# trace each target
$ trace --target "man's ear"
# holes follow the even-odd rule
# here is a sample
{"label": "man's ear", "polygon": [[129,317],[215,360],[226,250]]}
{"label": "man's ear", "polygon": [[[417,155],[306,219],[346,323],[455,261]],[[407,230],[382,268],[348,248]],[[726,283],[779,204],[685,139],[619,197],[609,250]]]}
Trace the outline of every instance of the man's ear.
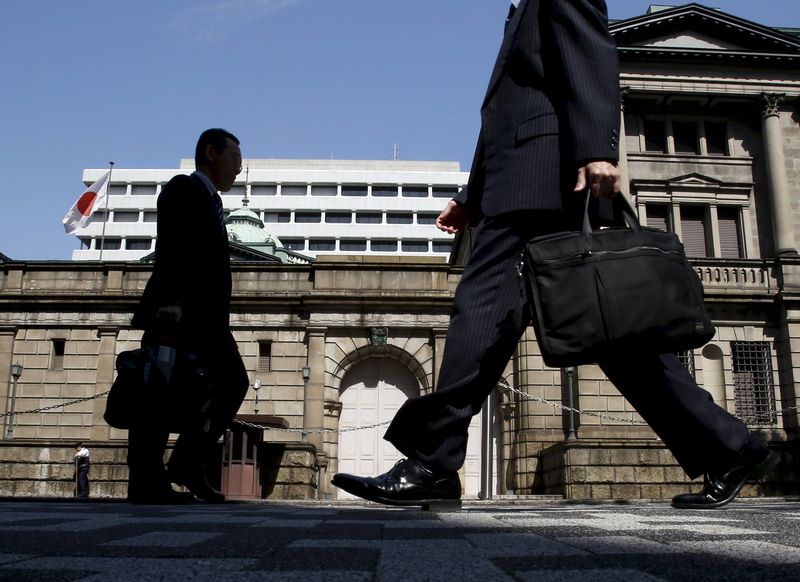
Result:
{"label": "man's ear", "polygon": [[212,163],[215,158],[217,154],[216,150],[212,144],[207,144],[205,148],[205,152],[206,163],[208,164]]}

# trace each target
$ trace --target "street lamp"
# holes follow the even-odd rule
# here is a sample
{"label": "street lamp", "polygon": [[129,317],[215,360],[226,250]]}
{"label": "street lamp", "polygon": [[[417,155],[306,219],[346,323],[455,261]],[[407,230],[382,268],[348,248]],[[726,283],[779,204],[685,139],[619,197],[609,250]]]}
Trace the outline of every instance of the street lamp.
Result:
{"label": "street lamp", "polygon": [[7,426],[6,438],[13,439],[13,429],[15,410],[16,390],[18,381],[23,371],[23,366],[18,363],[11,364],[10,372],[12,377],[12,388],[10,409],[8,425]]}
{"label": "street lamp", "polygon": [[261,384],[260,379],[256,379],[253,384],[253,389],[255,393],[255,399],[254,414],[258,415],[258,411],[259,401],[258,392],[261,386]]}
{"label": "street lamp", "polygon": [[309,421],[308,417],[309,411],[309,394],[308,385],[310,377],[310,367],[304,366],[301,371],[304,384],[304,397],[303,420],[302,436],[303,440],[307,439],[308,433],[308,425]]}

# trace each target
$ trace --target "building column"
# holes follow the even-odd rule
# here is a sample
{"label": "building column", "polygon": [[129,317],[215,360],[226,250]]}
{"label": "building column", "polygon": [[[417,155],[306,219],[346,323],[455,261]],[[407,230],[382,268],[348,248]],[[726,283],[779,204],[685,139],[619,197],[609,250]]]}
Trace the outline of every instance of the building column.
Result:
{"label": "building column", "polygon": [[619,157],[618,168],[620,172],[620,177],[622,192],[630,197],[630,178],[627,153],[625,117],[625,100],[629,92],[629,87],[622,87],[620,94],[620,124],[618,146],[618,153]]}
{"label": "building column", "polygon": [[[304,385],[304,397],[303,424],[304,428],[310,431],[318,431],[324,427],[324,406],[325,400],[324,396],[325,380],[325,340],[327,328],[323,327],[308,327],[307,332],[307,364],[310,373],[308,381]],[[304,440],[313,444],[317,449],[317,456],[323,454],[323,441],[322,434],[318,432],[310,432],[304,436]]]}
{"label": "building column", "polygon": [[447,328],[432,328],[433,340],[433,355],[434,359],[433,380],[431,387],[431,391],[435,391],[438,385],[438,379],[442,365],[444,350],[446,340]]}
{"label": "building column", "polygon": [[[97,333],[100,341],[96,375],[96,392],[104,392],[110,389],[115,378],[116,342],[119,331],[119,327],[104,327],[98,329]],[[96,398],[93,403],[91,441],[105,441],[110,440],[110,433],[111,429],[103,419],[107,398]]]}
{"label": "building column", "polygon": [[[0,401],[4,402],[0,412],[5,413],[10,412],[11,401],[10,401],[12,381],[11,376],[11,366],[13,363],[14,352],[13,348],[17,329],[13,326],[4,326],[0,328]],[[2,421],[0,436],[5,435],[11,417],[3,416]]]}
{"label": "building column", "polygon": [[792,227],[791,199],[786,169],[782,135],[780,125],[780,104],[785,96],[781,94],[765,94],[761,94],[762,108],[762,130],[764,138],[764,142],[766,165],[770,195],[775,254],[797,254]]}

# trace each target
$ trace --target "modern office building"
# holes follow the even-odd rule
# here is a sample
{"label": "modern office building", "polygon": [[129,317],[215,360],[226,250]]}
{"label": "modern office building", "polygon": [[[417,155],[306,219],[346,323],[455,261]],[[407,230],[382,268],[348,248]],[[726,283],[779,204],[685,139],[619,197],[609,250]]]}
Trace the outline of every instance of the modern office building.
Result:
{"label": "modern office building", "polygon": [[[228,214],[245,205],[260,219],[279,247],[314,257],[320,254],[333,255],[450,256],[452,237],[435,229],[435,219],[444,206],[466,182],[467,174],[460,171],[458,162],[440,162],[252,159],[243,161],[244,168],[232,190],[221,197]],[[113,169],[109,188],[107,221],[103,221],[105,210],[100,211],[88,228],[78,233],[82,248],[73,251],[73,260],[100,260],[117,260],[137,260],[153,251],[156,231],[156,200],[162,186],[175,175],[194,171],[194,160],[184,159],[178,169]],[[89,185],[107,170],[84,170],[83,180]]]}

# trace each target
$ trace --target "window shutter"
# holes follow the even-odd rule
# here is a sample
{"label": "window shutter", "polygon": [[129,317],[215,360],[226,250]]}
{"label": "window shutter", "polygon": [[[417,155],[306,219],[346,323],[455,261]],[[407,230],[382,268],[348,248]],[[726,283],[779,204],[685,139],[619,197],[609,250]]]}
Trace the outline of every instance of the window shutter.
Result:
{"label": "window shutter", "polygon": [[741,239],[739,230],[738,209],[732,208],[719,208],[718,213],[719,232],[721,255],[722,258],[742,258]]}
{"label": "window shutter", "polygon": [[668,207],[664,205],[647,205],[647,226],[656,229],[663,231],[669,231],[668,214]]}
{"label": "window shutter", "polygon": [[687,256],[700,257],[708,257],[705,224],[705,208],[691,206],[681,208],[681,218],[682,226],[681,239],[684,246]]}

